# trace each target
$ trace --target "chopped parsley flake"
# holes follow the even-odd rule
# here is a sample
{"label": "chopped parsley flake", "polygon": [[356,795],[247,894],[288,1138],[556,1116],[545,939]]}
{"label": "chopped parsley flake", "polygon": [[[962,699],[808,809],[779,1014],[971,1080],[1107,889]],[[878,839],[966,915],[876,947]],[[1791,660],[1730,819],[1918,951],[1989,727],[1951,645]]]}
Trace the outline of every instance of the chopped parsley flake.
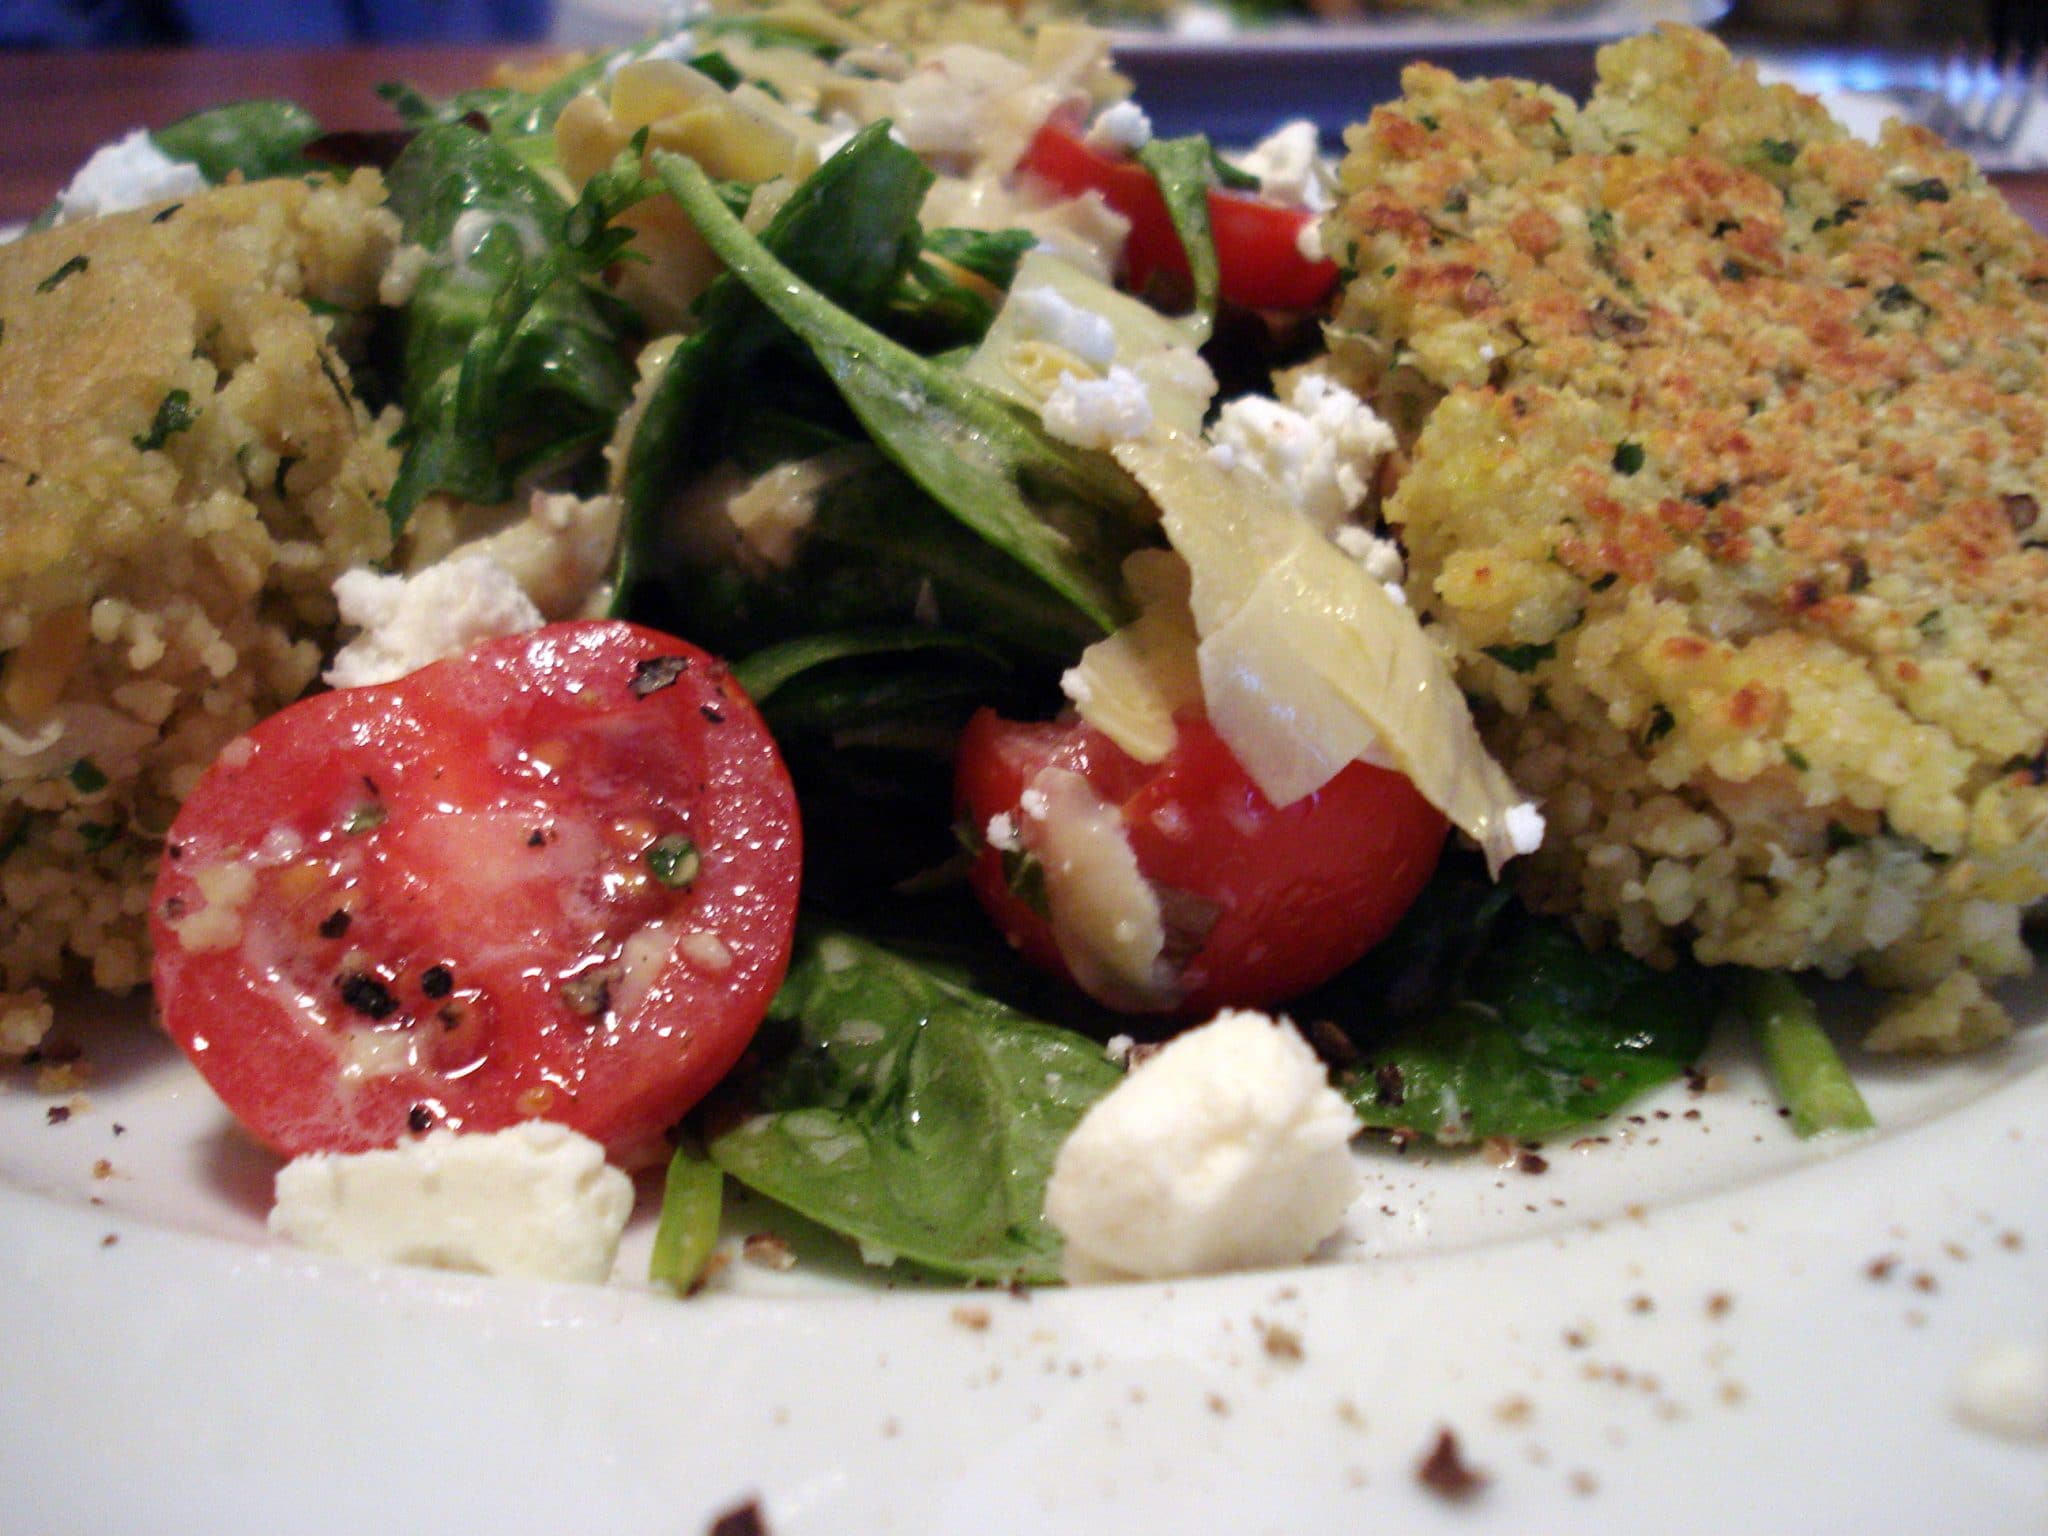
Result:
{"label": "chopped parsley flake", "polygon": [[382,802],[373,800],[364,802],[353,809],[343,823],[343,832],[349,835],[358,835],[380,826],[387,820],[388,814]]}
{"label": "chopped parsley flake", "polygon": [[1946,183],[1938,177],[1903,185],[1900,190],[1908,200],[1917,204],[1926,202],[1943,203],[1950,201],[1951,193]]}
{"label": "chopped parsley flake", "polygon": [[74,790],[83,795],[94,795],[105,789],[109,783],[108,776],[89,758],[82,757],[72,763],[67,773],[67,777]]}
{"label": "chopped parsley flake", "polygon": [[1612,467],[1616,473],[1626,476],[1633,476],[1643,468],[1645,463],[1645,452],[1641,445],[1632,441],[1623,441],[1616,446],[1612,458]]}
{"label": "chopped parsley flake", "polygon": [[1643,740],[1645,745],[1653,745],[1671,732],[1675,727],[1675,718],[1670,710],[1661,704],[1653,707],[1650,720],[1645,730]]}
{"label": "chopped parsley flake", "polygon": [[1764,139],[1759,146],[1762,157],[1774,165],[1789,166],[1795,162],[1800,152],[1800,147],[1795,141],[1772,139]]}
{"label": "chopped parsley flake", "polygon": [[84,254],[78,254],[70,258],[37,284],[35,291],[39,294],[49,293],[70,277],[87,269],[90,261]]}
{"label": "chopped parsley flake", "polygon": [[664,886],[673,889],[686,889],[693,884],[701,870],[702,858],[693,840],[679,834],[669,834],[657,840],[645,853],[645,862],[652,877]]}
{"label": "chopped parsley flake", "polygon": [[131,440],[137,449],[144,452],[161,450],[170,437],[189,429],[197,419],[199,412],[192,407],[190,392],[181,388],[169,390],[160,403],[151,426],[146,433],[136,435]]}

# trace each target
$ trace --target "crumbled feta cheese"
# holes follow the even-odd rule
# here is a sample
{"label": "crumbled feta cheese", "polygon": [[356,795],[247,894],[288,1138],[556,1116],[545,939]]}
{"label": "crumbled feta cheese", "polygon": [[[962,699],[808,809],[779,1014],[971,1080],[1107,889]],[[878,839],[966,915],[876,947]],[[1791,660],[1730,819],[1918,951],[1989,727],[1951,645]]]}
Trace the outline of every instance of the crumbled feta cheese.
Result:
{"label": "crumbled feta cheese", "polygon": [[1158,1278],[1298,1262],[1335,1231],[1360,1187],[1359,1173],[1347,1146],[1359,1126],[1350,1106],[1329,1086],[1325,1068],[1292,1025],[1252,1011],[1227,1011],[1149,1056],[1087,1114],[1061,1147],[1047,1191],[1045,1213],[1066,1238],[1069,1279]]}
{"label": "crumbled feta cheese", "polygon": [[1022,846],[1015,817],[1009,812],[1001,812],[991,816],[985,829],[985,841],[990,847],[1002,852],[1016,852],[1021,850]]}
{"label": "crumbled feta cheese", "polygon": [[530,495],[525,514],[495,532],[456,548],[451,557],[484,556],[504,570],[520,586],[546,620],[602,615],[610,591],[605,582],[611,571],[623,512],[619,498],[606,494],[586,498],[537,490]]}
{"label": "crumbled feta cheese", "polygon": [[1394,431],[1351,391],[1321,375],[1312,373],[1297,378],[1285,403],[1266,397],[1248,396],[1225,403],[1209,434],[1216,445],[1232,449],[1238,462],[1249,464],[1326,533],[1343,523],[1365,501],[1380,460],[1396,446]]}
{"label": "crumbled feta cheese", "polygon": [[1153,138],[1153,128],[1148,115],[1134,101],[1126,100],[1106,108],[1089,128],[1084,141],[1089,146],[1100,151],[1129,155],[1144,147]]}
{"label": "crumbled feta cheese", "polygon": [[395,1148],[352,1155],[312,1154],[295,1159],[279,1172],[269,1226],[272,1233],[309,1248],[358,1261],[403,1263],[489,1274],[599,1283],[608,1278],[635,1195],[627,1175],[607,1165],[599,1144],[564,1126],[534,1120],[491,1134],[461,1134],[443,1130]]}
{"label": "crumbled feta cheese", "polygon": [[1298,231],[1295,242],[1297,253],[1306,261],[1314,263],[1327,259],[1327,251],[1324,240],[1321,219],[1306,221]]}
{"label": "crumbled feta cheese", "polygon": [[1371,577],[1397,593],[1405,575],[1405,564],[1398,543],[1355,525],[1346,525],[1334,530],[1333,540],[1344,553],[1358,562]]}
{"label": "crumbled feta cheese", "polygon": [[1523,802],[1510,807],[1505,816],[1505,825],[1508,837],[1516,855],[1529,855],[1540,848],[1546,831],[1545,819],[1533,803]]}
{"label": "crumbled feta cheese", "polygon": [[1087,379],[1065,371],[1041,410],[1043,425],[1053,438],[1084,448],[1099,449],[1146,435],[1152,428],[1154,419],[1148,392],[1137,375],[1123,366],[1113,366],[1104,379]]}
{"label": "crumbled feta cheese", "polygon": [[1288,122],[1235,161],[1237,168],[1259,179],[1261,195],[1271,201],[1320,213],[1330,208],[1334,200],[1321,156],[1318,129],[1312,121],[1304,119]]}
{"label": "crumbled feta cheese", "polygon": [[1971,1360],[1960,1378],[1956,1402],[1957,1414],[1971,1426],[2015,1439],[2048,1439],[2048,1345],[2007,1340],[1989,1344]]}
{"label": "crumbled feta cheese", "polygon": [[362,631],[337,654],[324,679],[335,688],[387,683],[434,661],[460,653],[481,640],[536,629],[543,621],[539,610],[510,574],[488,556],[456,555],[408,577],[381,574],[365,569],[350,570],[335,580],[334,589],[342,623],[359,626]]}
{"label": "crumbled feta cheese", "polygon": [[103,216],[202,191],[208,186],[197,166],[165,155],[146,130],[136,129],[122,138],[96,149],[58,197],[58,221],[67,222]]}
{"label": "crumbled feta cheese", "polygon": [[1039,341],[1060,348],[1093,368],[1106,369],[1117,355],[1117,336],[1109,318],[1075,304],[1051,286],[1037,285],[1014,291],[1008,301],[1023,322],[1020,339]]}

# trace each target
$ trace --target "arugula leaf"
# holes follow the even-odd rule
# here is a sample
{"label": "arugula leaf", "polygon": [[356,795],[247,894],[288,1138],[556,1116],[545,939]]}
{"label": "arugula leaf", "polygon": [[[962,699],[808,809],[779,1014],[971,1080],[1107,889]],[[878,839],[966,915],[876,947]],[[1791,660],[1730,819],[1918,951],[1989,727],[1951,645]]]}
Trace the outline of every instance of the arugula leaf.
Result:
{"label": "arugula leaf", "polygon": [[940,505],[983,539],[1016,560],[1104,632],[1127,617],[1118,571],[1122,558],[1143,540],[1142,497],[1110,460],[1055,442],[1037,424],[988,390],[900,346],[837,306],[773,255],[733,218],[700,168],[681,156],[657,152],[656,171],[716,254],[765,307],[802,339],[881,450]]}
{"label": "arugula leaf", "polygon": [[1693,965],[1662,973],[1616,950],[1588,952],[1563,922],[1529,916],[1498,895],[1485,899],[1483,880],[1461,863],[1452,863],[1386,942],[1328,992],[1297,1010],[1307,1016],[1325,1009],[1351,1030],[1364,1058],[1339,1083],[1368,1127],[1406,1130],[1454,1143],[1494,1136],[1538,1138],[1612,1112],[1640,1092],[1679,1075],[1704,1049],[1720,1003],[1711,974]]}
{"label": "arugula leaf", "polygon": [[1044,1188],[1057,1150],[1080,1116],[1122,1076],[1096,1042],[1039,1021],[976,992],[939,967],[920,964],[844,932],[813,930],[800,935],[795,960],[748,1063],[713,1104],[706,1151],[730,1177],[859,1243],[869,1256],[884,1254],[963,1279],[1046,1283],[1059,1279],[1061,1241],[1043,1215]]}
{"label": "arugula leaf", "polygon": [[1136,158],[1156,181],[1188,261],[1194,292],[1194,309],[1205,316],[1215,316],[1220,292],[1220,270],[1211,223],[1208,192],[1218,179],[1219,158],[1207,137],[1199,134],[1175,139],[1152,139],[1138,150]]}
{"label": "arugula leaf", "polygon": [[220,184],[234,171],[249,180],[295,175],[318,169],[302,152],[322,131],[319,121],[296,103],[278,99],[253,99],[193,114],[151,132],[156,146],[170,158],[194,164],[209,183]]}
{"label": "arugula leaf", "polygon": [[[472,89],[435,101],[404,82],[386,82],[376,86],[376,94],[388,102],[407,125],[419,129],[460,122],[474,115],[483,117],[491,135],[517,147],[526,160],[536,158],[530,141],[545,141],[568,101],[602,79],[615,54],[601,51],[559,75],[537,91],[526,92],[498,86]],[[539,158],[553,161],[551,144]]]}
{"label": "arugula leaf", "polygon": [[[487,506],[507,499],[518,479],[538,465],[571,462],[603,443],[630,396],[633,380],[623,341],[632,324],[629,313],[592,283],[592,276],[621,255],[628,234],[610,225],[617,213],[650,192],[631,151],[589,183],[573,207],[506,147],[463,123],[425,128],[410,144],[387,175],[391,205],[404,223],[407,240],[438,254],[404,312],[404,459],[387,505],[394,529],[401,528],[422,495],[441,490]],[[483,221],[470,252],[449,249],[459,220]]]}

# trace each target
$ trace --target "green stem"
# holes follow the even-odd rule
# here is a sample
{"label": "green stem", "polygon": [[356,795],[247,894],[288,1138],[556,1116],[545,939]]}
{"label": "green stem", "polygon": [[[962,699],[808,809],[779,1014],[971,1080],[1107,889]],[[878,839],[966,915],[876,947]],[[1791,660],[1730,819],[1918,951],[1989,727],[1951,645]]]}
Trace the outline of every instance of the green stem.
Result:
{"label": "green stem", "polygon": [[1789,975],[1779,972],[1752,971],[1741,973],[1734,990],[1735,1003],[1757,1032],[1780,1098],[1790,1111],[1794,1130],[1803,1138],[1829,1132],[1871,1129],[1876,1123],[1834,1045],[1820,1024],[1814,1005]]}
{"label": "green stem", "polygon": [[688,1295],[699,1281],[713,1252],[720,1230],[723,1175],[692,1142],[678,1145],[666,1174],[664,1194],[649,1270],[649,1281],[672,1288],[679,1295]]}

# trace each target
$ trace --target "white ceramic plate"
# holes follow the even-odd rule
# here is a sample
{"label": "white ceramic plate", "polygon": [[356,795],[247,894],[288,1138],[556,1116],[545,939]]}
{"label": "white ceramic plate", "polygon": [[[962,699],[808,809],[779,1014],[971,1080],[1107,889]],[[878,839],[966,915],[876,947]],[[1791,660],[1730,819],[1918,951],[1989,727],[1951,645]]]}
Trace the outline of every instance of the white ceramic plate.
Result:
{"label": "white ceramic plate", "polygon": [[[1952,1530],[1980,1536],[2048,1526],[2048,1444],[2005,1442],[1964,1426],[1951,1408],[1959,1372],[1988,1343],[2048,1341],[2048,1024],[1969,1061],[1908,1067],[1856,1060],[1885,1133],[1834,1149],[1795,1142],[1736,1044],[1716,1052],[1714,1092],[1675,1086],[1583,1145],[1550,1145],[1542,1174],[1498,1171],[1479,1158],[1366,1153],[1372,1185],[1326,1262],[1286,1273],[1016,1297],[893,1285],[757,1203],[734,1214],[733,1235],[773,1228],[792,1235],[800,1263],[784,1274],[737,1261],[688,1304],[641,1289],[652,1211],[642,1210],[611,1288],[560,1287],[348,1266],[272,1246],[261,1227],[273,1161],[241,1138],[168,1045],[133,1018],[80,1022],[90,1077],[80,1096],[39,1094],[25,1069],[0,1082],[0,1474],[7,1530],[46,1536],[416,1531],[704,1533],[721,1510],[755,1497],[774,1536],[893,1532],[1293,1532],[1363,1528],[1583,1533]],[[1490,1481],[1463,1504],[1423,1489],[1415,1465],[1444,1426]],[[2026,1017],[2048,1017],[2048,986],[2018,996]]]}

